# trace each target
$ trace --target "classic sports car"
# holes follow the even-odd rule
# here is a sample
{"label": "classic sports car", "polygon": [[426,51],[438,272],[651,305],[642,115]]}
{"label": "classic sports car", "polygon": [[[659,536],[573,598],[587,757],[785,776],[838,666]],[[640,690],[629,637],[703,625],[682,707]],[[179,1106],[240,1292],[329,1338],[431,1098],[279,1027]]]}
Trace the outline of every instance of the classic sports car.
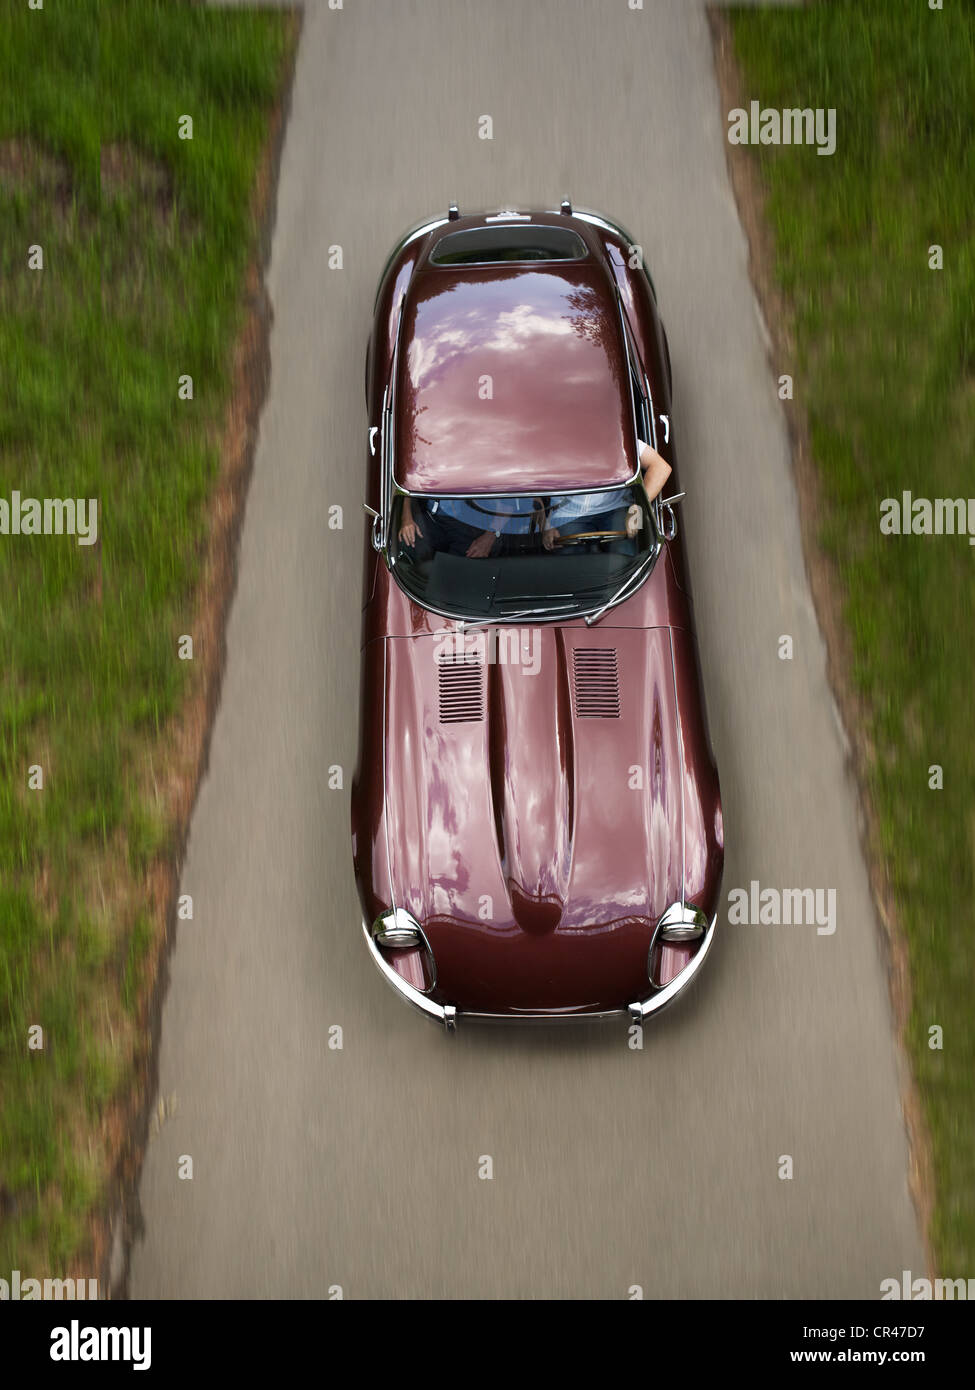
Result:
{"label": "classic sports car", "polygon": [[[353,855],[367,946],[381,974],[405,1000],[452,1031],[458,1019],[573,1021],[617,1015],[641,1022],[670,1004],[698,974],[713,940],[723,864],[723,829],[719,787],[703,707],[693,616],[678,518],[669,355],[651,281],[627,232],[605,218],[565,203],[560,211],[441,217],[418,225],[396,245],[380,281],[367,357],[368,457],[359,759],[352,794]],[[674,470],[663,496],[649,501],[639,464],[654,448]]]}

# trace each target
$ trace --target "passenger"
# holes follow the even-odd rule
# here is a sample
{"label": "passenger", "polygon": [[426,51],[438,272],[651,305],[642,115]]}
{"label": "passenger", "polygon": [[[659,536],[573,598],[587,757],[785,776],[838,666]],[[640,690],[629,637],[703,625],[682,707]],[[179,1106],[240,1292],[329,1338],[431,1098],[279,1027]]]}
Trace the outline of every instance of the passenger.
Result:
{"label": "passenger", "polygon": [[[513,497],[497,500],[497,509],[490,505],[492,499],[458,498],[424,499],[419,519],[414,513],[411,498],[407,495],[403,500],[399,539],[401,544],[417,551],[418,561],[440,551],[475,558],[484,558],[492,554],[503,536],[531,533],[542,528],[546,514],[543,500],[538,497]],[[492,527],[482,528],[485,516],[495,523]]]}
{"label": "passenger", "polygon": [[[562,529],[549,525],[543,531],[543,546],[550,551],[563,533],[567,536],[591,529],[604,529],[625,530],[627,537],[633,539],[641,528],[643,519],[641,508],[636,504],[629,505],[624,516],[622,508],[627,505],[628,489],[571,495],[554,499],[548,516],[556,513]],[[650,502],[656,499],[673,470],[656,450],[642,440],[638,440],[640,464],[644,489]],[[593,518],[606,516],[608,524],[604,527],[594,528]],[[617,511],[615,516],[605,515]]]}

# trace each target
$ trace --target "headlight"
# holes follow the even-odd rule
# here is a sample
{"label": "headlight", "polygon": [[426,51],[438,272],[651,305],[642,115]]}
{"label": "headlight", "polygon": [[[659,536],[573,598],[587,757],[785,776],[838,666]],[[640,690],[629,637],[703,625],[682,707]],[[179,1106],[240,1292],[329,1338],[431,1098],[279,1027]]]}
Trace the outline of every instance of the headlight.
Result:
{"label": "headlight", "polygon": [[703,936],[709,927],[709,919],[701,909],[689,903],[677,902],[668,907],[660,919],[655,937],[656,943],[686,944],[695,942]]}
{"label": "headlight", "polygon": [[392,949],[417,947],[426,944],[424,936],[418,922],[405,908],[395,907],[384,912],[373,922],[372,937],[379,946]]}
{"label": "headlight", "polygon": [[380,955],[399,977],[422,994],[427,994],[435,987],[437,980],[436,962],[426,936],[418,922],[406,908],[397,907],[386,910],[377,917],[371,929],[372,939]]}

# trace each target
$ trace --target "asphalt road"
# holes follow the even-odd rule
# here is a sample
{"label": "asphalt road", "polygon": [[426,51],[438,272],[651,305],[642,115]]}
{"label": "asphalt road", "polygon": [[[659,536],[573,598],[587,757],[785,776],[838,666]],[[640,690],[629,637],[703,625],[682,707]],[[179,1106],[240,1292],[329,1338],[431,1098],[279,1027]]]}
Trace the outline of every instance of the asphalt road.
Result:
{"label": "asphalt road", "polygon": [[[182,880],[196,916],[179,927],[162,1027],[159,1089],[169,1115],[148,1148],[140,1193],[146,1233],[131,1252],[133,1297],[323,1297],[340,1285],[345,1297],[625,1297],[634,1284],[648,1297],[878,1297],[881,1279],[924,1264],[907,1182],[908,1158],[883,954],[859,846],[857,814],[803,565],[788,445],[725,166],[724,131],[704,10],[691,0],[628,9],[623,0],[349,0],[341,12],[319,0],[307,10],[281,172],[269,283],[273,303],[272,374],[245,521],[222,699]],[[675,379],[675,418],[706,692],[723,791],[727,847],[725,886],[835,887],[838,928],[724,926],[695,991],[647,1031],[644,1051],[629,1051],[624,1026],[549,1030],[463,1029],[450,1041],[393,998],[364,951],[350,859],[349,792],[356,748],[362,494],[366,437],[361,371],[375,283],[389,247],[408,224],[457,200],[462,209],[556,203],[563,194],[621,220],[644,245],[670,335]],[[781,633],[793,635],[795,660],[778,660]],[[344,767],[344,790],[328,790],[327,768]],[[327,529],[330,505],[344,507],[345,529]],[[493,115],[494,140],[477,139],[480,115]],[[193,1155],[193,1181],[176,1177],[182,1154]],[[328,269],[331,244],[343,246],[344,269]],[[478,1178],[480,1156],[493,1157],[493,1180]],[[793,1156],[794,1178],[779,1179],[782,1154]],[[328,1048],[332,1025],[343,1028],[343,1049]]]}

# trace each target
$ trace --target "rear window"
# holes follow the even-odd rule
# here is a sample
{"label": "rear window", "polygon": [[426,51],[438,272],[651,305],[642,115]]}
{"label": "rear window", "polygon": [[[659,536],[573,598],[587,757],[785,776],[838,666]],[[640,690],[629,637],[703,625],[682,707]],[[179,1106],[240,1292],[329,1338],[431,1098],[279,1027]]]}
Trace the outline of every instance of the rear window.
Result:
{"label": "rear window", "polygon": [[465,229],[444,235],[435,246],[430,257],[430,264],[438,266],[449,266],[506,262],[579,260],[587,256],[587,247],[581,237],[570,229],[540,225],[501,226]]}

